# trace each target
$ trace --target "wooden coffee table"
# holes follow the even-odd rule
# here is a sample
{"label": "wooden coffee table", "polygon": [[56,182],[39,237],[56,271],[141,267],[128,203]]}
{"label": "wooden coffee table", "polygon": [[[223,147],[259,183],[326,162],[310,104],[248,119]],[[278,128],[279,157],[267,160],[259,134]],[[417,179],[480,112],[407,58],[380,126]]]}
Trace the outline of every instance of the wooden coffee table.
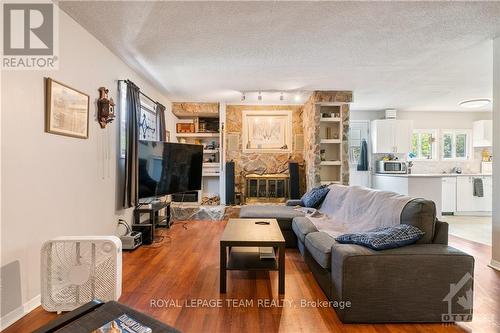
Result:
{"label": "wooden coffee table", "polygon": [[[285,290],[285,241],[282,234],[276,219],[229,219],[220,240],[220,293],[226,293],[226,278],[227,270],[262,270],[266,271],[277,270],[279,273],[278,288],[279,294],[284,294]],[[272,247],[278,250],[278,258],[262,260],[260,258],[259,247]],[[269,222],[269,224],[256,224],[256,222]]]}

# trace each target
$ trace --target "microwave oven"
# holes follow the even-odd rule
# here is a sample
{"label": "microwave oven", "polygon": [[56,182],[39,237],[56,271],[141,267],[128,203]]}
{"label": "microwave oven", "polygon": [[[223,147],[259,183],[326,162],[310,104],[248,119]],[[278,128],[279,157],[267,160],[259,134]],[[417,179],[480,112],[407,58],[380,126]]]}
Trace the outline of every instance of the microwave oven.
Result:
{"label": "microwave oven", "polygon": [[379,173],[386,173],[391,174],[389,173],[400,174],[406,174],[407,172],[407,163],[404,161],[392,160],[390,161],[378,161],[376,167],[376,172]]}

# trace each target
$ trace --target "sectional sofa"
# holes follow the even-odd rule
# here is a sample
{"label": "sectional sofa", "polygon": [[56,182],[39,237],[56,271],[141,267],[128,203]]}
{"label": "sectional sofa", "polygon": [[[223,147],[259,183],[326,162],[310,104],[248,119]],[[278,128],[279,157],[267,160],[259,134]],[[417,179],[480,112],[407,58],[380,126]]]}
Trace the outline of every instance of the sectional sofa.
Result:
{"label": "sectional sofa", "polygon": [[[426,234],[414,244],[389,250],[375,251],[363,246],[350,244],[340,244],[328,233],[319,230],[310,217],[296,208],[298,201],[289,201],[286,206],[251,205],[241,207],[240,218],[276,218],[280,226],[288,247],[297,247],[327,297],[332,301],[340,301],[349,302],[350,307],[341,308],[333,306],[342,321],[347,323],[406,322],[433,322],[466,321],[472,320],[472,296],[474,265],[473,257],[448,245],[448,224],[437,220],[435,205],[432,201],[416,198],[406,203],[400,214],[400,223],[414,225]],[[365,207],[373,211],[373,216],[379,216],[381,211],[399,203],[390,199],[377,207]],[[332,210],[324,206],[332,202],[326,199],[319,208],[319,212]],[[361,189],[376,197],[385,192],[367,189]],[[365,209],[363,202],[350,202],[349,204]],[[335,185],[331,185],[329,195],[340,188]]]}

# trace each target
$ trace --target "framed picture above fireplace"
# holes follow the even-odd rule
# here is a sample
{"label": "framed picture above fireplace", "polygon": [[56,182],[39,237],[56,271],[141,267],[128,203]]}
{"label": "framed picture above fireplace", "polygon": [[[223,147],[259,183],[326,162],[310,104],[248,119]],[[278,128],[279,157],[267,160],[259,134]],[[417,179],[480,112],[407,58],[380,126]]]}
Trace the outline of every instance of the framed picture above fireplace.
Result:
{"label": "framed picture above fireplace", "polygon": [[243,111],[243,152],[250,153],[289,153],[292,149],[292,111],[288,110],[264,110],[260,111]]}

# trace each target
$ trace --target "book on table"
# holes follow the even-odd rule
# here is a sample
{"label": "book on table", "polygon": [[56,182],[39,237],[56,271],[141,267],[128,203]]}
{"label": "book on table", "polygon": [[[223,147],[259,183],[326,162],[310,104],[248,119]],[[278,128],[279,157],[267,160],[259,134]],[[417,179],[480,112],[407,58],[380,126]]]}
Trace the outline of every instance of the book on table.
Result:
{"label": "book on table", "polygon": [[153,333],[150,327],[145,326],[126,314],[123,314],[118,317],[95,330],[91,333]]}

